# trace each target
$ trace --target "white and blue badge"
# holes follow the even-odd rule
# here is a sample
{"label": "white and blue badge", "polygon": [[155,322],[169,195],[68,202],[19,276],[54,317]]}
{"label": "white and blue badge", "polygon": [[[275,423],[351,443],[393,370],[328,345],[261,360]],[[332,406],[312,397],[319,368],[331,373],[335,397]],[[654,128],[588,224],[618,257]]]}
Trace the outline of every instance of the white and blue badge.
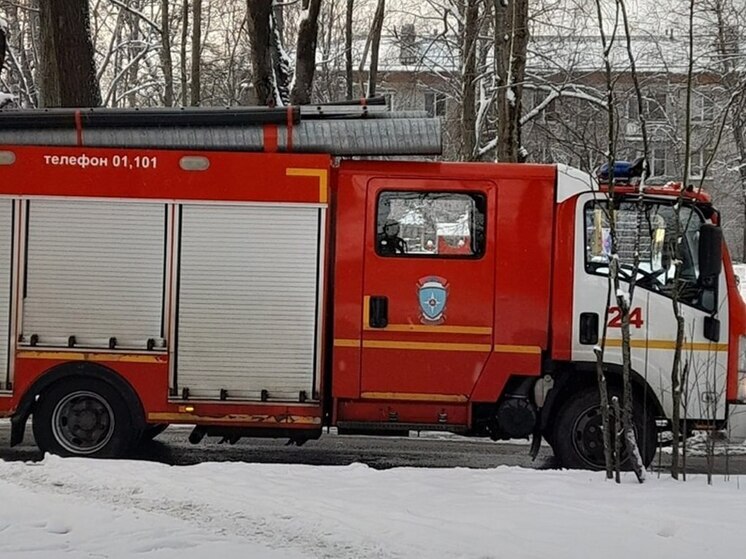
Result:
{"label": "white and blue badge", "polygon": [[444,322],[448,295],[448,286],[447,281],[443,278],[435,276],[429,276],[420,279],[418,283],[418,296],[421,314],[421,321],[425,324],[440,324]]}

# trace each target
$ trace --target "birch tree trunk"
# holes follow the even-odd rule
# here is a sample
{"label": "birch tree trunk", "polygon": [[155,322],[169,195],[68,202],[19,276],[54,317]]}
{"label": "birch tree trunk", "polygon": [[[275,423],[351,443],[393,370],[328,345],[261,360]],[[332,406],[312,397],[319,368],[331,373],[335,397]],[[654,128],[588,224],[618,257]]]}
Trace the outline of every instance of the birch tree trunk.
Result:
{"label": "birch tree trunk", "polygon": [[[597,360],[596,369],[598,380],[603,432],[603,439],[607,479],[612,479],[613,475],[610,418],[609,396],[604,367],[604,356],[611,291],[613,284],[618,282],[618,273],[616,256],[615,211],[610,203],[609,214],[609,222],[611,230],[612,253],[609,268],[609,291],[607,295],[607,306],[605,312],[604,335],[600,348],[596,353]],[[613,75],[609,56],[613,45],[614,35],[607,37],[604,25],[601,0],[596,0],[598,24],[603,50],[604,68],[605,76],[608,135],[607,142],[607,158],[609,189],[608,198],[613,201],[614,195],[614,173],[616,126],[614,115],[614,104],[615,100]]]}
{"label": "birch tree trunk", "polygon": [[272,80],[275,90],[275,99],[274,103],[278,105],[290,103],[291,97],[291,83],[293,80],[293,70],[291,62],[285,49],[285,25],[284,4],[273,3],[270,21],[270,49]]}
{"label": "birch tree trunk", "polygon": [[40,96],[40,105],[44,107],[93,107],[101,104],[101,96],[94,63],[94,52],[90,35],[89,2],[72,2],[68,0],[46,0],[40,4],[41,49]]}
{"label": "birch tree trunk", "polygon": [[[687,369],[686,364],[682,362],[682,355],[685,331],[685,319],[681,311],[681,305],[679,298],[683,283],[680,277],[681,266],[676,266],[676,271],[674,277],[674,287],[672,300],[673,310],[677,325],[677,332],[671,376],[672,394],[672,438],[671,475],[674,479],[678,479],[680,471],[680,449],[679,440],[682,436],[686,438],[686,433],[681,433],[681,414],[682,394],[687,388],[685,384],[683,371]],[[685,104],[685,135],[683,185],[688,184],[691,147],[691,97],[693,78],[694,50],[694,22],[695,0],[689,0],[688,54],[687,81]],[[682,190],[675,208],[676,240],[676,258],[680,261],[684,260],[680,251],[685,250],[682,242],[681,211],[684,191]]]}
{"label": "birch tree trunk", "polygon": [[297,40],[295,74],[295,78],[291,96],[291,104],[302,105],[310,103],[313,80],[316,63],[315,59],[317,46],[318,20],[321,7],[321,0],[307,0],[305,7],[307,11],[307,15],[300,23]]}

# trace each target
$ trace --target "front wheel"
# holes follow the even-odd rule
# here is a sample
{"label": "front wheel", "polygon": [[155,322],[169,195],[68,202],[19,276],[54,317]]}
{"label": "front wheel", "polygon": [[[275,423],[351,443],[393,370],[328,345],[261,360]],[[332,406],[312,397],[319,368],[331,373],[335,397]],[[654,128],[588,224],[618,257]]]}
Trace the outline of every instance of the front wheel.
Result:
{"label": "front wheel", "polygon": [[135,432],[131,415],[123,399],[113,387],[104,381],[93,378],[74,378],[58,382],[42,394],[36,404],[33,420],[33,431],[37,444],[42,451],[65,456],[84,456],[100,458],[114,458],[123,456],[132,445]]}
{"label": "front wheel", "polygon": [[[599,388],[589,388],[570,396],[560,409],[555,419],[551,437],[554,451],[560,466],[575,469],[605,470],[605,461],[603,441],[603,430]],[[652,463],[656,450],[657,434],[655,419],[650,409],[644,409],[641,402],[633,401],[633,421],[638,445],[645,467]],[[620,461],[622,470],[631,470],[631,463],[623,441]],[[613,449],[615,426],[617,422],[612,410],[610,420],[612,436],[611,443]],[[611,388],[609,392],[609,400],[616,395],[622,402],[621,391]]]}

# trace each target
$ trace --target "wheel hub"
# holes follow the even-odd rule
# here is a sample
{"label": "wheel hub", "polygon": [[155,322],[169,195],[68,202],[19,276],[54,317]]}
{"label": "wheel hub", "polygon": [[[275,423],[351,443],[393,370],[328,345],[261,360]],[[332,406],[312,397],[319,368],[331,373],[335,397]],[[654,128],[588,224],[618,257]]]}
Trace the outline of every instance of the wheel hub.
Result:
{"label": "wheel hub", "polygon": [[[593,406],[578,416],[573,427],[573,444],[579,456],[590,466],[597,469],[605,469],[605,458],[603,436],[603,420],[600,406]],[[617,422],[612,410],[609,417],[610,443],[613,449]],[[620,463],[624,463],[627,457],[626,449],[622,448],[620,459]]]}
{"label": "wheel hub", "polygon": [[97,393],[88,391],[77,391],[67,395],[57,403],[52,415],[52,429],[55,439],[64,449],[73,454],[93,454],[105,446],[113,435],[115,422],[113,410],[107,401]]}

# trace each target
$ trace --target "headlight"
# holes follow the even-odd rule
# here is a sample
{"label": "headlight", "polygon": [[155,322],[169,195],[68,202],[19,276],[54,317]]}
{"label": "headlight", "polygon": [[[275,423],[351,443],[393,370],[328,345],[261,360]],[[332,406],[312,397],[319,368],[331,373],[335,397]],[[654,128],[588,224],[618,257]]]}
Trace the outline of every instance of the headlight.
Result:
{"label": "headlight", "polygon": [[746,402],[746,336],[741,336],[739,339],[739,351],[738,374],[738,386],[737,399],[742,402]]}

